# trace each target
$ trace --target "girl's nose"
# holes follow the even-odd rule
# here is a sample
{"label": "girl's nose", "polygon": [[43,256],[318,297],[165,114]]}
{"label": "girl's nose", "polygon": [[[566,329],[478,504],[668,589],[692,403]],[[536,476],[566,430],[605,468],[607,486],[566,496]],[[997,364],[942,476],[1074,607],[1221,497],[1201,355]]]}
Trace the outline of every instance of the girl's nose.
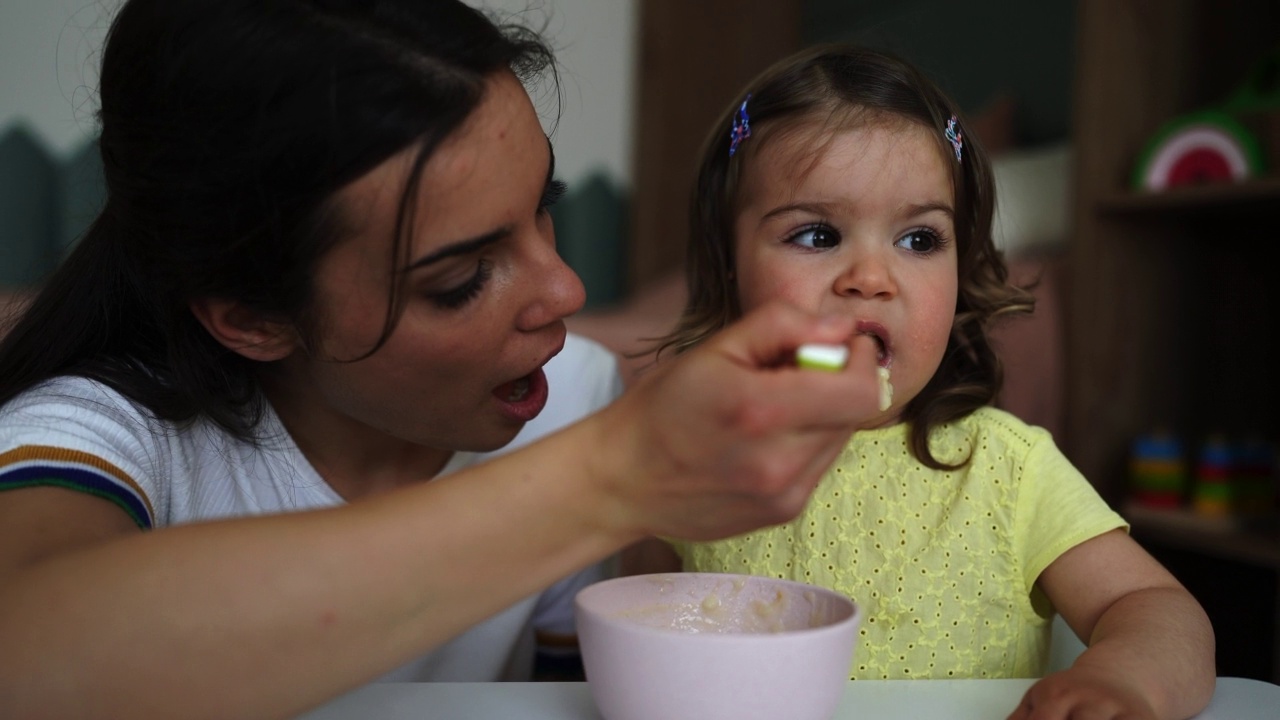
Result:
{"label": "girl's nose", "polygon": [[887,259],[875,253],[860,253],[852,258],[844,272],[837,278],[835,291],[841,295],[860,296],[866,298],[888,298],[896,295],[897,289]]}
{"label": "girl's nose", "polygon": [[553,244],[539,248],[538,255],[527,277],[530,293],[528,302],[517,317],[517,328],[523,331],[534,331],[563,319],[577,312],[584,306],[586,298],[585,288],[581,280],[556,252]]}

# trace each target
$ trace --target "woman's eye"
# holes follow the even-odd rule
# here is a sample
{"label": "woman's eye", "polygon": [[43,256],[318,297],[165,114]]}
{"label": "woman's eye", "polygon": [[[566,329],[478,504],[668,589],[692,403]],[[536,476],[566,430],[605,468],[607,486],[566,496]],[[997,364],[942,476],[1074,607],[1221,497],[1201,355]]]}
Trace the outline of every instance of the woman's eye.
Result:
{"label": "woman's eye", "polygon": [[841,239],[839,233],[831,227],[823,225],[817,225],[804,228],[788,237],[786,242],[803,247],[815,249],[823,249],[835,247],[840,244]]}
{"label": "woman's eye", "polygon": [[559,201],[567,193],[567,185],[564,181],[554,180],[545,187],[539,203],[539,212],[547,211]]}
{"label": "woman's eye", "polygon": [[895,242],[895,246],[920,254],[929,254],[941,248],[945,243],[936,232],[926,228],[921,228],[907,232]]}
{"label": "woman's eye", "polygon": [[475,298],[485,286],[492,273],[492,265],[488,259],[482,259],[478,262],[476,272],[466,282],[454,288],[440,292],[430,293],[428,297],[432,303],[443,309],[451,310],[460,308]]}

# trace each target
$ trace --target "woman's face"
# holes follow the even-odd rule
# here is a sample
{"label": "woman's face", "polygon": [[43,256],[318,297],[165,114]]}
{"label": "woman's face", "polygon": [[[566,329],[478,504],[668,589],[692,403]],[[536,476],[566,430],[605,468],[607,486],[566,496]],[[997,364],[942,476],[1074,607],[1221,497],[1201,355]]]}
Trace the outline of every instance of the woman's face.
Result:
{"label": "woman's face", "polygon": [[881,344],[881,365],[889,368],[894,388],[893,403],[882,422],[896,421],[904,405],[922,390],[939,366],[946,348],[955,315],[958,289],[954,202],[949,161],[931,130],[915,123],[887,120],[827,135],[816,124],[766,141],[752,151],[742,180],[735,226],[735,276],[743,312],[779,298],[816,313],[853,315],[860,332],[876,336]]}
{"label": "woman's face", "polygon": [[[425,166],[414,212],[408,268],[395,268],[390,254],[398,207],[415,148],[401,153],[345,188],[338,197],[344,221],[355,232],[321,260],[316,279],[320,347],[308,353],[296,352],[284,361],[288,389],[281,401],[295,405],[288,425],[324,423],[318,436],[393,446],[401,441],[442,451],[495,449],[509,442],[546,404],[547,388],[541,367],[562,348],[566,332],[563,319],[583,307],[584,286],[556,253],[552,223],[547,210],[563,188],[552,180],[554,161],[547,138],[523,86],[505,71],[492,77],[483,100],[463,126],[438,147]],[[385,325],[392,271],[403,272],[404,311],[387,342],[371,356],[349,363],[372,349]]]}

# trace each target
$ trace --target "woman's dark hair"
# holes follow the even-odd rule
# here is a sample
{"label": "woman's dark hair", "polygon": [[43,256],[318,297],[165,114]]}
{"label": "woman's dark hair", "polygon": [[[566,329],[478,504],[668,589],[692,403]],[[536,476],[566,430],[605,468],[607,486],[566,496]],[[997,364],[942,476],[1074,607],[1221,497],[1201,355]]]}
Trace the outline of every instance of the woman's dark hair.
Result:
{"label": "woman's dark hair", "polygon": [[[193,298],[234,299],[262,316],[292,323],[306,336],[315,332],[312,279],[318,260],[343,236],[341,212],[335,193],[399,151],[418,148],[391,242],[392,268],[403,267],[418,176],[434,150],[479,104],[487,79],[508,68],[524,81],[555,66],[550,49],[529,29],[499,25],[458,0],[127,0],[109,28],[100,75],[100,148],[107,190],[104,209],[0,344],[0,405],[42,381],[58,375],[78,375],[102,381],[163,419],[184,423],[206,416],[240,438],[250,439],[263,410],[255,363],[221,346],[189,310]],[[399,280],[392,280],[388,313],[375,352],[392,332],[402,307]]]}
{"label": "woman's dark hair", "polygon": [[[749,84],[724,111],[705,142],[693,200],[686,269],[689,299],[677,328],[659,341],[659,351],[683,352],[736,319],[741,312],[731,270],[735,267],[733,230],[740,174],[763,144],[815,120],[834,131],[877,122],[911,122],[930,128],[944,157],[955,158],[943,132],[949,117],[958,116],[963,131],[963,115],[937,86],[912,65],[890,54],[850,45],[830,44],[809,48],[779,62]],[[924,389],[904,408],[903,419],[910,424],[911,451],[921,462],[936,469],[953,468],[936,460],[927,444],[932,427],[960,418],[993,401],[1002,381],[1001,365],[986,332],[997,316],[1031,312],[1035,300],[1025,290],[1009,285],[1007,269],[990,234],[995,202],[992,168],[978,138],[969,133],[963,134],[963,162],[950,162],[955,199],[955,224],[958,258],[958,292],[956,314],[947,348],[939,368]],[[747,97],[751,137],[730,155],[730,130],[736,112]]]}

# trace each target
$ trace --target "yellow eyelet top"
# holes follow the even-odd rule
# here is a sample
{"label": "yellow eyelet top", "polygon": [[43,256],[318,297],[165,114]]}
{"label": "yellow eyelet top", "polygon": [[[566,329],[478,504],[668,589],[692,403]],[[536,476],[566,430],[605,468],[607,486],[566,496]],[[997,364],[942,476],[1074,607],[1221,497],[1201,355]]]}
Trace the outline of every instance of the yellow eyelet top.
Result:
{"label": "yellow eyelet top", "polygon": [[790,523],[711,543],[674,543],[687,571],[747,573],[803,581],[844,591],[859,604],[864,615],[849,677],[858,679],[1039,677],[1047,661],[1052,608],[1035,583],[1041,572],[1067,549],[1108,531],[1128,527],[1056,447],[1048,433],[995,408],[981,408],[965,418],[934,430],[930,442],[936,458],[950,464],[969,457],[969,464],[956,471],[933,471],[910,454],[906,424],[856,433],[821,482],[802,515]]}

